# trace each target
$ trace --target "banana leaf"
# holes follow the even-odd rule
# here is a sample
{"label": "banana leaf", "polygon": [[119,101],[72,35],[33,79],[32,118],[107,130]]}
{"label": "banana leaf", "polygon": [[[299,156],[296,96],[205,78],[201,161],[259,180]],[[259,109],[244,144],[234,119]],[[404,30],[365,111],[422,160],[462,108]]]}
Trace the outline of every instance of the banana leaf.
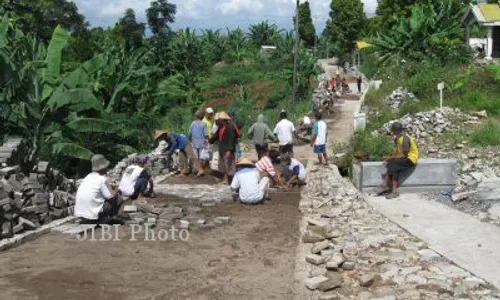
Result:
{"label": "banana leaf", "polygon": [[84,160],[90,160],[93,155],[93,153],[89,150],[83,147],[73,143],[57,143],[52,146],[53,154],[59,155],[76,158]]}
{"label": "banana leaf", "polygon": [[47,52],[47,58],[46,56],[47,67],[44,71],[43,78],[50,78],[54,79],[60,77],[60,72],[62,56],[62,51],[67,44],[70,34],[59,25],[54,31]]}
{"label": "banana leaf", "polygon": [[92,118],[80,118],[70,122],[66,125],[77,132],[91,132],[98,133],[96,132],[103,133],[116,133],[117,129],[113,123],[102,119]]}

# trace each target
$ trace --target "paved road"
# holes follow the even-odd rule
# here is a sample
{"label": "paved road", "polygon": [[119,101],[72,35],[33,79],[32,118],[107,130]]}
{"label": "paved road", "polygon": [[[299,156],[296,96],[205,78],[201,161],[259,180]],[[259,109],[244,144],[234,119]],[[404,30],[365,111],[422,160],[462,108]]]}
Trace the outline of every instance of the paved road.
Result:
{"label": "paved road", "polygon": [[380,197],[366,197],[367,201],[376,209],[393,221],[428,244],[430,248],[451,260],[458,265],[479,277],[500,288],[500,228],[490,224],[481,222],[471,216],[439,203],[426,200],[422,195],[412,194],[404,194],[397,200],[390,200]]}

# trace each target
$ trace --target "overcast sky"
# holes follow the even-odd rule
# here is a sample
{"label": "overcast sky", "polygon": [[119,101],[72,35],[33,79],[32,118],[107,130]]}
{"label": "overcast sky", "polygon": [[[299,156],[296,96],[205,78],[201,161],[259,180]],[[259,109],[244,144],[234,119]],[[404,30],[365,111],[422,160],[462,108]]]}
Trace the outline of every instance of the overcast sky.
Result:
{"label": "overcast sky", "polygon": [[[294,12],[295,0],[169,0],[177,6],[176,22],[173,27],[178,28],[188,27],[197,29],[222,28],[228,27],[233,28],[239,27],[246,29],[248,25],[267,20],[276,24],[281,28],[293,29],[292,18]],[[145,10],[149,7],[151,0],[73,0],[78,6],[80,12],[84,14],[92,26],[102,26],[106,27],[112,25],[122,16],[124,11],[128,8],[134,9],[139,20],[145,22]],[[322,30],[328,17],[330,0],[310,0],[313,20],[318,30]],[[377,4],[377,0],[363,0],[366,12],[369,16],[373,15]]]}

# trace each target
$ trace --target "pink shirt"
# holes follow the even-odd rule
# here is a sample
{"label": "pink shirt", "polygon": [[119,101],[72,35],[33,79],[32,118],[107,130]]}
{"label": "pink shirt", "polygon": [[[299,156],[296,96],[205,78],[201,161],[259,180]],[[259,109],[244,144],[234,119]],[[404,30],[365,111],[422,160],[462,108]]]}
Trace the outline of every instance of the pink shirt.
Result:
{"label": "pink shirt", "polygon": [[267,173],[271,176],[275,176],[276,175],[276,171],[274,167],[270,158],[266,156],[262,158],[255,164],[256,169],[261,173]]}

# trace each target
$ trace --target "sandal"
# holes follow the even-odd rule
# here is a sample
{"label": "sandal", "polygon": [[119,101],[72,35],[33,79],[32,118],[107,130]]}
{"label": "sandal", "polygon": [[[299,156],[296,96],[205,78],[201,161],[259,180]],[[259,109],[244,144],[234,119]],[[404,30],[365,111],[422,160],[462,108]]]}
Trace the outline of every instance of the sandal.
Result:
{"label": "sandal", "polygon": [[399,197],[399,193],[391,193],[387,195],[386,198],[387,199],[395,199]]}

